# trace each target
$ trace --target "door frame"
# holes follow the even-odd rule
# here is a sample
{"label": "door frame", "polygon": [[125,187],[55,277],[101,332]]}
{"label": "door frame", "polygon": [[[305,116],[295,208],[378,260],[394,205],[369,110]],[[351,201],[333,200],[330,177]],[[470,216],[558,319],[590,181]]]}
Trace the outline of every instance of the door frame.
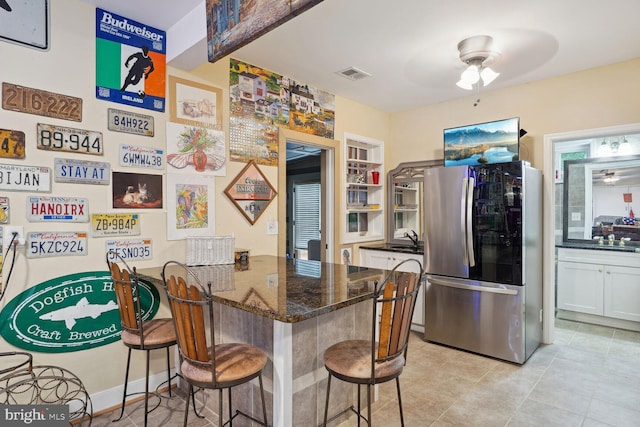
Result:
{"label": "door frame", "polygon": [[555,273],[556,269],[555,226],[555,211],[556,207],[555,188],[555,144],[574,140],[605,137],[614,134],[636,133],[640,132],[640,123],[589,129],[544,135],[543,156],[543,180],[544,184],[543,199],[543,331],[542,342],[546,344],[553,344],[555,332],[555,308],[556,304],[555,295],[556,286]]}
{"label": "door frame", "polygon": [[[287,194],[286,163],[286,154],[284,153],[287,141],[310,146],[321,148],[321,202],[323,206],[323,214],[321,220],[321,244],[324,249],[322,261],[329,262],[335,262],[337,241],[335,196],[338,191],[335,177],[340,145],[339,141],[293,131],[285,128],[279,128],[279,142],[280,152],[278,166],[278,193],[282,196],[278,198],[278,222],[281,226],[281,230],[286,230],[286,197],[281,197]],[[278,256],[286,257],[286,232],[278,232]]]}

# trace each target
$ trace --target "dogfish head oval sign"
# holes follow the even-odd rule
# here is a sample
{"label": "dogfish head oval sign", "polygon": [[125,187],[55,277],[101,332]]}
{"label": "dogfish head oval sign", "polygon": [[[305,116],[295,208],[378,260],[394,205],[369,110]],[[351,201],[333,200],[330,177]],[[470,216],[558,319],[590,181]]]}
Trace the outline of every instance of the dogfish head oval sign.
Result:
{"label": "dogfish head oval sign", "polygon": [[[109,271],[92,271],[58,277],[33,286],[12,299],[0,313],[0,334],[8,342],[22,349],[48,353],[57,353],[78,351],[109,344],[120,339],[121,331],[119,311],[114,288]],[[152,318],[158,312],[160,298],[158,291],[154,285],[145,281],[139,281],[140,299],[144,320]]]}

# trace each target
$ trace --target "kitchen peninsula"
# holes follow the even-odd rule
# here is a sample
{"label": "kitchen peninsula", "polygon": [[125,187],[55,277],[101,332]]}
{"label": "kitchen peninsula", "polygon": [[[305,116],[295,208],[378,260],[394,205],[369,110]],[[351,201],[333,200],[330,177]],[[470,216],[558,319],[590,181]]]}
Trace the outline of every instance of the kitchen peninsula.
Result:
{"label": "kitchen peninsula", "polygon": [[[269,424],[275,426],[318,425],[321,421],[324,409],[324,395],[327,375],[323,365],[322,354],[332,344],[347,339],[368,338],[372,304],[370,300],[376,282],[384,279],[387,271],[375,269],[271,256],[256,256],[250,258],[247,265],[223,265],[191,267],[203,284],[211,282],[214,295],[219,342],[246,342],[262,348],[270,359],[264,372],[265,392]],[[332,388],[333,399],[328,413],[336,414],[354,404],[353,386],[337,382]],[[250,394],[252,398],[234,398],[234,405],[247,414],[260,412],[257,384],[234,387],[234,393]],[[138,269],[140,278],[150,281],[163,290],[160,267]]]}

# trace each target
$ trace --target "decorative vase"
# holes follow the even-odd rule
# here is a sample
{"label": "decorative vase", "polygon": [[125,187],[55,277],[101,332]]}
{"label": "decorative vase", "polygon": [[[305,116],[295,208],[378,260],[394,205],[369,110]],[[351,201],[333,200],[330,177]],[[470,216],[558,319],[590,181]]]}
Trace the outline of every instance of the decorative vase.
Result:
{"label": "decorative vase", "polygon": [[198,146],[196,149],[195,153],[193,155],[193,161],[195,166],[195,170],[198,172],[203,172],[207,163],[207,156],[205,152],[203,151],[202,147]]}

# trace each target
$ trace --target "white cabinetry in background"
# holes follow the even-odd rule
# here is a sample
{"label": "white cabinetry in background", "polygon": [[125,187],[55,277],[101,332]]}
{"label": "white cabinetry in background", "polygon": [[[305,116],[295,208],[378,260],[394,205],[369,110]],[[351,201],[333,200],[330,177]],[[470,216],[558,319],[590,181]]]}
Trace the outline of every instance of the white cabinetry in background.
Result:
{"label": "white cabinetry in background", "polygon": [[[558,317],[584,321],[640,330],[640,323],[629,322],[640,322],[640,253],[600,250],[586,250],[567,248],[558,248],[557,284],[557,299]],[[624,323],[614,323],[619,320]]]}
{"label": "white cabinetry in background", "polygon": [[[419,261],[422,266],[424,263],[424,256],[421,254],[410,254],[399,252],[394,252],[379,250],[360,248],[360,266],[364,267],[384,269],[390,270],[402,261],[409,259],[415,259]],[[418,332],[424,333],[424,283],[419,290],[413,316],[411,329]],[[398,270],[405,271],[419,273],[419,269],[416,263],[411,262],[403,265]]]}

